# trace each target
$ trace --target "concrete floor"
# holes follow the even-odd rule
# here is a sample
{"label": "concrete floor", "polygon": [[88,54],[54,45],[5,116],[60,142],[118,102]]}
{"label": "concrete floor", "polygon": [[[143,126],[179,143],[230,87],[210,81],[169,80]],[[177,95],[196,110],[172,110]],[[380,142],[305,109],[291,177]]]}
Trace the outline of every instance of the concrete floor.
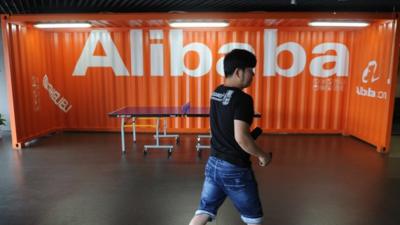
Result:
{"label": "concrete floor", "polygon": [[[202,158],[198,158],[195,149],[195,137],[191,135],[183,135],[171,158],[167,158],[167,152],[159,150],[150,150],[149,155],[143,156],[143,143],[153,142],[150,135],[139,135],[137,144],[128,143],[128,150],[125,156],[120,154],[119,133],[59,133],[41,139],[22,150],[11,150],[9,136],[5,136],[0,142],[0,225],[95,225],[144,224],[169,225],[188,224],[198,204],[203,178],[204,165],[208,156],[208,150],[202,154]],[[275,154],[272,164],[266,168],[260,168],[254,165],[255,173],[258,180],[265,216],[265,225],[400,225],[400,158],[376,153],[373,147],[354,138],[335,135],[262,135],[258,141],[261,146]],[[221,208],[216,221],[210,224],[227,225],[235,225],[244,224],[228,199]]]}
{"label": "concrete floor", "polygon": [[391,158],[392,157],[400,158],[400,135],[393,135],[391,139],[391,143],[390,154],[389,152]]}

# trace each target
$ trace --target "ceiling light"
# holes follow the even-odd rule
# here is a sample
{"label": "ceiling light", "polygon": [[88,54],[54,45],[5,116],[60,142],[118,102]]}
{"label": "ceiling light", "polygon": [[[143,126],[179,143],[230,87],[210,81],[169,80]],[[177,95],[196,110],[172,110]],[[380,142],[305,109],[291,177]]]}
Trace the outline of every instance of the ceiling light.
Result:
{"label": "ceiling light", "polygon": [[199,21],[190,21],[192,22],[184,21],[173,21],[175,22],[171,22],[168,24],[172,27],[178,28],[191,27],[208,27],[206,28],[215,27],[225,27],[229,26],[229,23],[225,21],[218,21],[212,22],[214,21],[209,22]]}
{"label": "ceiling light", "polygon": [[35,24],[34,27],[39,28],[47,29],[52,28],[87,28],[91,27],[91,24],[89,23],[37,23],[39,24]]}
{"label": "ceiling light", "polygon": [[365,27],[369,25],[369,23],[363,22],[344,22],[326,21],[314,21],[307,24],[310,26],[315,26],[332,27]]}

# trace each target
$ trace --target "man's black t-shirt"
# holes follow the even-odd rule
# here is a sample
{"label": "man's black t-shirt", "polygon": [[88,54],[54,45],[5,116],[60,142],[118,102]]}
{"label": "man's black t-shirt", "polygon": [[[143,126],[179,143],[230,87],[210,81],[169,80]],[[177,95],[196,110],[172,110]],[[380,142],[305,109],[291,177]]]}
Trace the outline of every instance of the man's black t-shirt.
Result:
{"label": "man's black t-shirt", "polygon": [[234,135],[234,120],[240,120],[246,122],[251,125],[253,121],[254,112],[253,105],[253,100],[251,96],[243,92],[242,89],[220,85],[212,94],[210,102],[210,123],[212,136],[211,141],[211,155],[236,165],[242,167],[251,167],[250,155],[242,149],[236,141]]}

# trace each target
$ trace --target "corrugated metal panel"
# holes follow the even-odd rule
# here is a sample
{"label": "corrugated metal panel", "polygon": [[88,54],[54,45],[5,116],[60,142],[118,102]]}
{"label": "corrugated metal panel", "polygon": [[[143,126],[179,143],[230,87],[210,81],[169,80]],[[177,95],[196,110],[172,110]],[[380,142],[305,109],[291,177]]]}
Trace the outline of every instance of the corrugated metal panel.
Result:
{"label": "corrugated metal panel", "polygon": [[[283,48],[290,43],[300,48],[283,50],[276,58],[276,64],[283,70],[292,67],[299,72],[289,76],[282,72],[276,72],[265,77],[264,62],[265,57],[275,57],[271,50],[267,48],[264,37],[266,31],[262,28],[219,30],[182,30],[184,47],[195,44],[202,49],[198,55],[195,51],[188,51],[182,59],[186,72],[174,77],[171,73],[172,65],[171,61],[172,43],[177,43],[176,35],[169,38],[171,29],[162,29],[163,37],[160,41],[150,37],[150,29],[138,29],[142,32],[143,46],[131,45],[130,29],[112,30],[102,30],[100,36],[104,42],[96,42],[94,56],[104,56],[106,48],[111,49],[110,43],[114,43],[123,65],[128,72],[127,76],[118,76],[111,67],[89,67],[82,76],[73,76],[75,67],[90,36],[90,31],[45,31],[13,25],[11,36],[12,66],[15,94],[18,140],[23,140],[47,130],[58,129],[105,130],[118,130],[118,121],[107,117],[107,113],[123,106],[178,106],[190,101],[193,106],[208,106],[210,94],[215,87],[223,82],[223,77],[217,74],[217,62],[224,54],[221,47],[225,44],[233,42],[246,44],[255,50],[258,60],[254,85],[247,90],[254,97],[256,110],[264,116],[255,123],[270,132],[300,132],[325,133],[330,132],[341,133],[344,127],[343,122],[347,77],[330,76],[325,78],[316,77],[311,74],[311,61],[319,57],[335,53],[331,51],[323,54],[311,53],[319,44],[335,42],[350,46],[353,42],[355,31],[328,31],[293,29],[278,30],[275,34],[277,39],[277,48]],[[198,119],[173,119],[170,127],[176,129],[207,130],[208,120]],[[151,55],[151,47],[158,44],[163,46],[164,63],[156,63],[149,60],[153,57],[161,54]],[[132,50],[143,48],[143,64],[132,65],[133,61],[142,57],[131,54]],[[289,51],[295,54],[305,53],[304,69],[299,63],[302,57],[293,58]],[[151,76],[152,66],[158,70],[163,69],[163,76]],[[335,64],[327,63],[327,65],[317,65],[320,71],[334,68]],[[135,76],[134,70],[143,65],[143,76]],[[212,60],[210,68],[206,68],[204,62],[210,59],[207,53],[211,54]],[[45,89],[46,76],[52,88]],[[190,70],[204,70],[189,76]],[[203,63],[203,67],[199,67],[199,60]],[[108,33],[113,41],[107,40]],[[114,62],[119,60],[113,56]],[[39,83],[39,88],[33,86]]]}
{"label": "corrugated metal panel", "polygon": [[[263,92],[259,98],[262,105],[262,112],[266,113],[266,119],[262,120],[262,126],[275,131],[304,132],[340,132],[343,126],[343,116],[342,112],[344,103],[345,90],[343,88],[347,82],[347,77],[339,77],[335,76],[324,78],[312,76],[310,73],[310,61],[317,56],[311,53],[313,48],[322,43],[327,42],[336,42],[343,43],[347,45],[352,42],[353,32],[337,31],[339,32],[303,31],[294,30],[296,31],[283,31],[279,32],[279,39],[278,43],[293,41],[299,43],[304,47],[307,57],[307,61],[303,72],[295,77],[290,78],[282,76],[264,79],[261,83]],[[290,54],[280,54],[278,63],[290,65],[292,60]]]}
{"label": "corrugated metal panel", "polygon": [[392,118],[389,118],[390,100],[391,90],[391,86],[396,84],[391,83],[392,61],[393,54],[392,50],[394,42],[394,22],[388,22],[378,23],[357,33],[357,41],[354,46],[354,55],[353,59],[355,63],[352,64],[352,76],[349,91],[349,100],[348,121],[347,128],[348,132],[364,140],[377,146],[378,150],[382,150],[390,143],[386,143],[386,137],[390,131],[386,129]]}
{"label": "corrugated metal panel", "polygon": [[44,47],[44,42],[38,42],[37,40],[43,39],[43,33],[35,31],[29,31],[23,27],[11,24],[9,28],[13,34],[10,45],[11,52],[10,59],[12,62],[11,72],[15,75],[11,77],[15,90],[13,94],[14,100],[16,128],[18,135],[18,139],[28,139],[39,135],[52,129],[62,127],[62,122],[59,115],[54,111],[47,102],[41,100],[41,83],[40,75],[46,71],[43,65],[48,64],[46,55],[48,48]]}

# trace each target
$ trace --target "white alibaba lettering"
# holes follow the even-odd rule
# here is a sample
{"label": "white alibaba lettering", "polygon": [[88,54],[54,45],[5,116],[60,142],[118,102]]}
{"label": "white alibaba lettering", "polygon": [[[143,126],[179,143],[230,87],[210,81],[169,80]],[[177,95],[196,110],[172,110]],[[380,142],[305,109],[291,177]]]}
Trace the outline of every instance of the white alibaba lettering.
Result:
{"label": "white alibaba lettering", "polygon": [[[74,69],[73,76],[85,76],[89,67],[111,67],[116,76],[144,76],[144,63],[143,30],[139,29],[132,29],[130,32],[131,74],[127,69],[111,37],[110,33],[106,30],[95,30],[91,32]],[[278,29],[264,29],[264,47],[263,76],[268,77],[278,76],[291,77],[295,77],[305,70],[307,59],[307,54],[303,47],[298,42],[286,42],[278,45]],[[171,29],[169,32],[169,38],[170,72],[171,76],[183,76],[184,73],[192,77],[201,77],[209,73],[213,64],[213,55],[209,47],[203,43],[199,42],[194,42],[184,45],[183,40],[183,30],[179,29]],[[348,76],[349,66],[349,50],[345,44],[334,42],[328,42],[319,44],[313,48],[312,53],[317,55],[311,60],[309,69],[311,76],[325,78],[335,75],[339,77],[344,76]],[[149,59],[151,76],[164,76],[164,48],[163,44],[157,43],[150,43],[150,52]],[[249,43],[235,42],[229,42],[221,46],[218,50],[218,54],[225,54],[236,48],[245,49],[254,53],[254,49]],[[292,65],[288,68],[282,69],[278,63],[278,55],[285,51],[289,52],[293,56]],[[184,57],[189,52],[195,52],[199,57],[199,61],[197,67],[191,69],[186,67],[184,63]],[[164,36],[162,30],[150,30],[149,38],[152,40],[163,40]],[[218,74],[223,76],[223,63],[224,55],[217,60],[216,69]],[[97,56],[93,54],[98,43],[102,45],[105,53],[105,56]],[[335,63],[333,67],[328,69],[324,68],[325,63]],[[328,54],[329,51],[335,51],[337,54]]]}

